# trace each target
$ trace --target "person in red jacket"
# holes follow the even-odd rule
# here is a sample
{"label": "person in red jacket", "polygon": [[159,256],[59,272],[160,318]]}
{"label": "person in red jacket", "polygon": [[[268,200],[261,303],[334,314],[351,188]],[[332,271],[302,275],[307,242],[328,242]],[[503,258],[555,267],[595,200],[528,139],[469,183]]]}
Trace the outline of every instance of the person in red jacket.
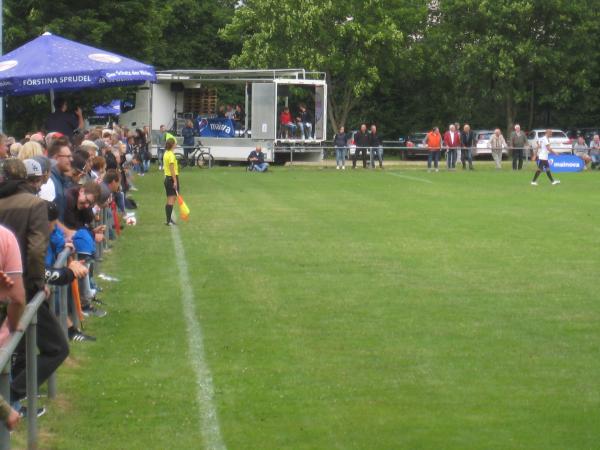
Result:
{"label": "person in red jacket", "polygon": [[283,111],[280,114],[279,123],[280,121],[280,132],[282,136],[288,139],[295,136],[296,125],[294,124],[291,113],[288,107],[284,107]]}
{"label": "person in red jacket", "polygon": [[456,129],[455,125],[453,124],[449,126],[449,130],[445,132],[443,140],[444,146],[447,150],[447,165],[449,170],[455,170],[457,157],[457,151],[461,146],[461,142],[460,135]]}
{"label": "person in red jacket", "polygon": [[434,163],[435,171],[439,172],[438,165],[441,151],[442,137],[439,131],[439,127],[435,127],[426,135],[425,142],[429,150],[428,155],[428,171],[432,171],[432,160]]}

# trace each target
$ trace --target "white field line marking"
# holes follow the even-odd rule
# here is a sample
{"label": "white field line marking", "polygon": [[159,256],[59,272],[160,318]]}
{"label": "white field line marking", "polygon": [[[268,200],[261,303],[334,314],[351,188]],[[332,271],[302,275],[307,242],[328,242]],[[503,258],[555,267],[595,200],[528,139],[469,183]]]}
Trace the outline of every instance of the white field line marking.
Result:
{"label": "white field line marking", "polygon": [[222,438],[216,409],[214,403],[214,391],[211,373],[205,358],[202,328],[196,318],[195,300],[191,286],[187,262],[180,234],[176,226],[172,226],[171,231],[179,275],[179,279],[182,292],[183,313],[186,323],[190,362],[195,372],[197,388],[197,400],[200,416],[200,427],[206,449],[225,450],[226,448]]}
{"label": "white field line marking", "polygon": [[414,181],[417,181],[430,184],[434,184],[431,180],[405,175],[400,174],[392,172],[386,172],[387,174],[406,179]]}

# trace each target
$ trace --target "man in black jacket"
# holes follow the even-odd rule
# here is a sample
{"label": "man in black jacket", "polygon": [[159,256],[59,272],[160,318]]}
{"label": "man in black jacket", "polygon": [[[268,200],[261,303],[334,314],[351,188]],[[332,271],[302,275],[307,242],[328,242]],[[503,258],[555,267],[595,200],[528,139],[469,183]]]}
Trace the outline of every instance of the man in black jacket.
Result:
{"label": "man in black jacket", "polygon": [[352,168],[355,169],[356,167],[356,161],[358,153],[362,152],[363,168],[367,168],[366,153],[367,149],[370,145],[370,137],[367,131],[367,125],[363,123],[359,131],[355,133],[354,140],[356,148],[353,157],[353,163]]}
{"label": "man in black jacket", "polygon": [[383,146],[382,141],[380,136],[377,132],[377,129],[375,125],[371,125],[371,129],[369,138],[370,154],[370,164],[371,168],[374,168],[374,159],[376,154],[379,163],[380,169],[383,169]]}
{"label": "man in black jacket", "polygon": [[463,131],[461,132],[460,141],[462,145],[461,158],[462,165],[464,171],[466,168],[466,161],[468,161],[469,166],[469,170],[473,170],[473,166],[472,151],[476,144],[475,138],[475,134],[470,128],[470,124],[464,124]]}
{"label": "man in black jacket", "polygon": [[303,139],[312,139],[313,117],[307,109],[305,104],[299,104],[299,112],[297,118],[296,117],[297,126]]}
{"label": "man in black jacket", "polygon": [[[3,164],[3,177],[4,181],[0,182],[0,223],[15,233],[23,261],[23,274],[28,302],[39,291],[45,289],[45,256],[48,244],[49,228],[47,206],[46,202],[33,194],[31,185],[26,182],[27,171],[22,161],[12,158]],[[37,365],[38,369],[37,377],[38,385],[43,384],[68,356],[69,350],[68,343],[57,319],[50,309],[47,301],[38,310],[37,339],[39,352]],[[26,394],[25,349],[25,340],[22,338],[15,352],[13,360],[11,390],[11,403],[24,398]]]}

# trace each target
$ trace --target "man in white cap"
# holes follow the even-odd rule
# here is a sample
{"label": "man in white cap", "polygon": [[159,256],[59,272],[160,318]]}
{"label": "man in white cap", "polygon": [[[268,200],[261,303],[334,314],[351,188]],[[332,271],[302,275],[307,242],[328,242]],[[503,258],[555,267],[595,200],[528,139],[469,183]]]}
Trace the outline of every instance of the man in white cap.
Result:
{"label": "man in white cap", "polygon": [[26,179],[27,183],[31,186],[35,193],[38,194],[44,181],[44,175],[41,166],[39,162],[33,159],[25,159],[23,162],[25,166],[27,175]]}

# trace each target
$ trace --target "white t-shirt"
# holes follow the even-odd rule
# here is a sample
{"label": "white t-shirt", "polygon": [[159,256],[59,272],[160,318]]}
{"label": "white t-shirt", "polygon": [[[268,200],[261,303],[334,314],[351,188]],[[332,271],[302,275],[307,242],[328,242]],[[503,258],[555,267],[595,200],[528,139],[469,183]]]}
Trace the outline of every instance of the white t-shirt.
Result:
{"label": "white t-shirt", "polygon": [[540,160],[548,160],[550,144],[549,139],[545,136],[538,140],[539,148],[537,153],[539,161]]}
{"label": "white t-shirt", "polygon": [[46,183],[42,185],[40,191],[38,195],[41,198],[47,201],[53,201],[56,197],[56,192],[54,184],[52,179],[50,178],[49,178]]}

